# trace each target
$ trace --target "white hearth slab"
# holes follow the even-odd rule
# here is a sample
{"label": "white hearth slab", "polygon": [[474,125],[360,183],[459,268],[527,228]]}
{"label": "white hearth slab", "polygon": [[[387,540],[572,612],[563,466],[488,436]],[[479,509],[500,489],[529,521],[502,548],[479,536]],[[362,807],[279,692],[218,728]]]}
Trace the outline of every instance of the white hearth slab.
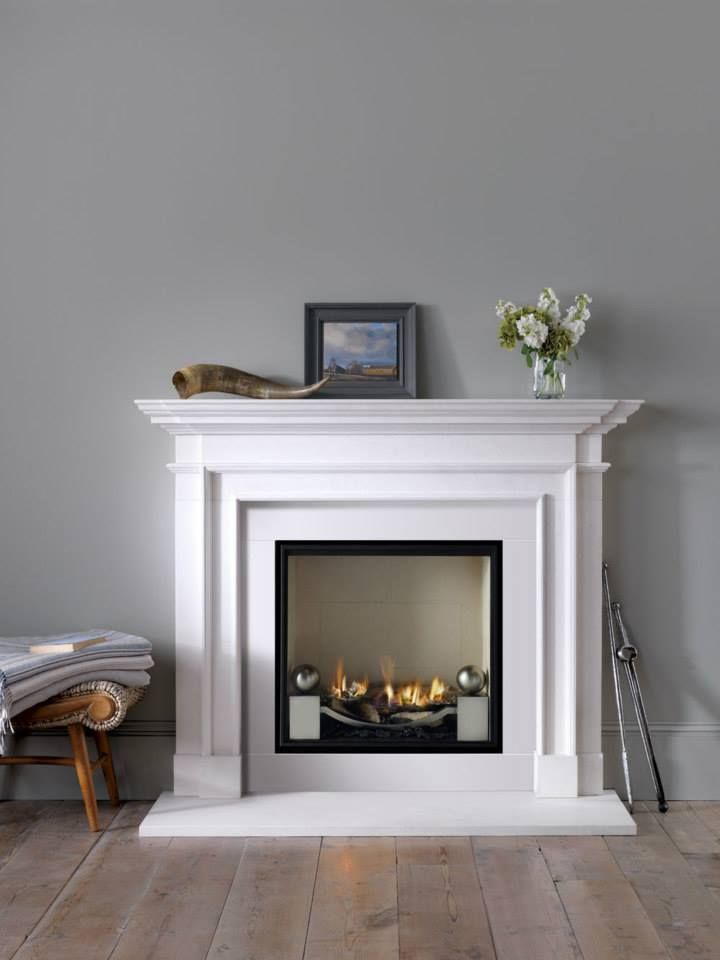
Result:
{"label": "white hearth slab", "polygon": [[470,835],[510,836],[537,835],[636,835],[636,824],[613,790],[600,795],[557,799],[537,798],[532,792],[412,792],[315,792],[250,795],[237,799],[207,799],[163,793],[141,824],[139,831],[142,837],[196,836],[447,836]]}

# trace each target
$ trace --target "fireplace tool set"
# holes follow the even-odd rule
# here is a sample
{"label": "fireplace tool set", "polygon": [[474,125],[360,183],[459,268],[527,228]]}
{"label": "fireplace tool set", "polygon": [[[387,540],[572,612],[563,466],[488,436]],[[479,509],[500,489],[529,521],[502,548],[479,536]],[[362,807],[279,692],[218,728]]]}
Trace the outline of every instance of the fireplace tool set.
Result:
{"label": "fireplace tool set", "polygon": [[604,601],[608,630],[614,691],[619,724],[622,760],[629,810],[633,811],[633,805],[627,749],[623,701],[620,683],[620,665],[622,664],[636,715],[644,750],[648,763],[656,794],[659,812],[665,813],[668,809],[661,778],[654,752],[644,704],[635,665],[638,655],[638,650],[630,641],[622,615],[620,602],[611,600],[607,563],[603,562],[602,568]]}

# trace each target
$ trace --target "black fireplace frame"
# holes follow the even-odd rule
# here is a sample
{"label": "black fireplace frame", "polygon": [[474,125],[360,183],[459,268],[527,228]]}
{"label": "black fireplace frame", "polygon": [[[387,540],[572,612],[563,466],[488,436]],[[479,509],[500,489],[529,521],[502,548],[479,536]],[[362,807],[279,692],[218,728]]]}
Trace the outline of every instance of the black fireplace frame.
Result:
{"label": "black fireplace frame", "polygon": [[[275,655],[275,753],[398,753],[502,753],[502,541],[382,541],[304,541],[275,541],[276,650]],[[386,740],[382,739],[354,740],[289,740],[289,726],[287,641],[287,585],[289,556],[301,555],[334,556],[347,554],[361,556],[487,556],[490,560],[491,581],[490,626],[489,740],[479,742]]]}

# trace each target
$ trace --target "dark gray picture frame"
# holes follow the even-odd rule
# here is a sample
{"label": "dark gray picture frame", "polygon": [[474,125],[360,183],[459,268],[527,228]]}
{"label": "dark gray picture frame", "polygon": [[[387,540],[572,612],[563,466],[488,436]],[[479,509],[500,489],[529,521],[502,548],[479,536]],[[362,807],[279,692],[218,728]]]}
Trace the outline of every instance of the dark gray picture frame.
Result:
{"label": "dark gray picture frame", "polygon": [[324,348],[323,327],[325,323],[346,323],[350,324],[371,323],[394,323],[398,325],[397,344],[397,379],[372,382],[368,380],[332,380],[314,396],[320,398],[414,398],[416,394],[416,304],[411,302],[397,303],[305,303],[305,378],[308,385],[324,377]]}

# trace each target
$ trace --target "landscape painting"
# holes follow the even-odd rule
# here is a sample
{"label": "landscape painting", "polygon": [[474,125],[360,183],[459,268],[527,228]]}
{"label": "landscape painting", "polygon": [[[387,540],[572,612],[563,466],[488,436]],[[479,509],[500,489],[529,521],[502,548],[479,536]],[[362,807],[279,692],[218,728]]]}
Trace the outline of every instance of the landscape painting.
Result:
{"label": "landscape painting", "polygon": [[323,375],[331,375],[336,382],[349,381],[397,381],[399,361],[399,326],[397,322],[357,321],[334,322],[328,320],[322,324],[323,356]]}
{"label": "landscape painting", "polygon": [[358,399],[411,398],[415,396],[415,338],[416,306],[414,302],[372,303],[327,303],[305,303],[305,383],[310,385],[323,381],[315,397]]}

